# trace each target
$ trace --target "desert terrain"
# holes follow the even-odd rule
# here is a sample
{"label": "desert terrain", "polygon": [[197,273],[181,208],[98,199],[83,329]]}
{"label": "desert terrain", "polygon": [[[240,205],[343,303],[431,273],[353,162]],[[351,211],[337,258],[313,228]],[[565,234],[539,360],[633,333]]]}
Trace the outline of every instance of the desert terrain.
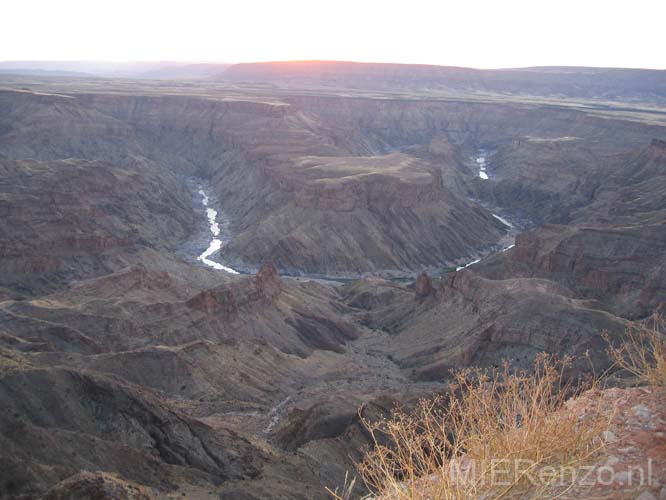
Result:
{"label": "desert terrain", "polygon": [[[98,77],[84,75],[0,74],[0,498],[323,499],[343,482],[372,441],[360,418],[377,418],[447,389],[452,368],[499,366],[504,359],[527,369],[539,352],[575,356],[572,378],[610,367],[602,333],[619,340],[629,325],[648,317],[666,304],[666,72],[555,67],[488,71],[430,66],[323,63],[257,63],[205,69],[205,77],[163,75]],[[359,482],[353,499],[368,493]]]}

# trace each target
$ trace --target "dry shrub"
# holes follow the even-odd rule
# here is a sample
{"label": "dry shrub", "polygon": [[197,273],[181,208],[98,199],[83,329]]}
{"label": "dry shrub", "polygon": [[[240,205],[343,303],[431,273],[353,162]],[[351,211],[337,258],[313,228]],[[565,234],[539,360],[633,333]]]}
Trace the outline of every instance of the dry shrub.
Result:
{"label": "dry shrub", "polygon": [[579,409],[565,404],[566,399],[595,384],[590,381],[573,386],[564,375],[570,361],[557,361],[544,354],[537,358],[534,371],[512,371],[506,363],[502,369],[493,371],[467,370],[456,373],[454,386],[449,397],[421,401],[413,413],[397,412],[391,418],[376,422],[364,422],[373,437],[374,445],[359,466],[359,471],[369,489],[383,499],[423,499],[442,500],[520,498],[547,498],[562,494],[573,485],[573,470],[592,461],[603,445],[599,436],[608,428],[609,416],[598,407],[586,407],[584,416]]}
{"label": "dry shrub", "polygon": [[608,353],[617,366],[633,375],[639,383],[662,387],[666,386],[666,333],[666,317],[656,314],[649,320],[637,325],[633,325],[628,328],[625,339],[617,346],[612,345],[608,337],[606,337],[610,345]]}
{"label": "dry shrub", "polygon": [[354,494],[354,490],[356,482],[356,477],[351,478],[348,473],[345,473],[345,478],[343,486],[334,490],[327,487],[324,489],[336,500],[350,500]]}

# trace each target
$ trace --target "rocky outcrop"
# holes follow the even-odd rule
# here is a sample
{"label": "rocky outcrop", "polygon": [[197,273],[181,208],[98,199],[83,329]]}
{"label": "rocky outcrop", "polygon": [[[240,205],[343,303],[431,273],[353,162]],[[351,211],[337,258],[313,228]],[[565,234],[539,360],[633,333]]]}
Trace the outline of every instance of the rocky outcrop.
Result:
{"label": "rocky outcrop", "polygon": [[26,367],[5,372],[0,378],[0,399],[6,411],[0,416],[3,431],[0,459],[3,463],[0,485],[12,484],[13,493],[18,494],[61,480],[91,466],[96,469],[117,472],[129,480],[155,487],[164,487],[189,468],[199,473],[201,482],[254,475],[263,458],[263,454],[233,432],[212,429],[171,409],[148,391],[127,384],[117,379],[69,369],[40,369]]}
{"label": "rocky outcrop", "polygon": [[448,274],[435,289],[428,300],[414,300],[414,294],[395,294],[389,304],[371,309],[365,313],[365,321],[368,326],[390,332],[392,336],[381,347],[404,370],[410,372],[413,377],[426,380],[442,380],[450,376],[450,371],[471,365],[489,367],[498,366],[504,358],[517,367],[529,369],[537,353],[544,351],[559,355],[571,355],[576,357],[574,372],[588,371],[591,366],[602,370],[610,364],[603,349],[605,343],[600,333],[607,330],[612,337],[624,332],[625,322],[597,308],[588,301],[575,299],[570,290],[550,280],[521,278],[500,280],[486,279],[470,270]]}
{"label": "rocky outcrop", "polygon": [[426,272],[422,272],[418,277],[415,283],[415,293],[417,298],[421,299],[428,296],[432,294],[434,290],[432,285],[432,281]]}
{"label": "rocky outcrop", "polygon": [[148,163],[139,163],[123,168],[103,162],[70,159],[49,161],[0,161],[0,171],[3,178],[13,180],[0,186],[0,276],[0,285],[18,288],[21,292],[40,291],[62,285],[73,279],[104,274],[113,269],[110,256],[135,252],[138,246],[173,250],[190,232],[194,222],[189,193],[173,175],[158,172]]}
{"label": "rocky outcrop", "polygon": [[390,155],[366,157],[307,157],[300,159],[296,165],[280,171],[280,188],[292,190],[296,206],[301,208],[327,210],[338,212],[347,212],[355,210],[370,210],[375,211],[414,208],[442,199],[444,194],[441,190],[441,179],[438,171],[408,155],[395,153]]}
{"label": "rocky outcrop", "polygon": [[548,278],[572,289],[579,297],[596,299],[607,309],[619,315],[631,318],[645,317],[661,305],[666,289],[666,276],[663,264],[663,255],[666,250],[664,224],[612,228],[563,226],[550,225],[528,233],[521,234],[516,241],[516,247],[493,262],[484,263],[479,270],[488,277],[520,276]]}
{"label": "rocky outcrop", "polygon": [[590,478],[601,477],[605,469],[608,479],[590,481],[586,484],[576,484],[569,490],[570,494],[580,498],[602,497],[611,500],[621,500],[627,498],[651,500],[666,497],[666,437],[664,433],[666,429],[666,406],[663,399],[666,395],[662,387],[636,387],[634,388],[615,388],[603,390],[592,390],[567,402],[567,409],[592,414],[601,408],[603,418],[608,420],[608,429],[603,432],[604,445],[601,454],[589,470]]}
{"label": "rocky outcrop", "polygon": [[156,345],[176,346],[204,339],[217,342],[232,343],[240,338],[248,342],[268,342],[278,350],[307,357],[316,349],[342,350],[346,342],[359,336],[359,327],[342,315],[346,310],[338,305],[336,291],[308,282],[301,283],[280,278],[274,265],[268,263],[254,276],[233,277],[199,267],[165,261],[158,268],[135,266],[104,277],[81,281],[42,300],[22,301],[8,301],[0,305],[0,323],[8,341],[22,342],[23,349],[42,349],[57,352],[95,353],[125,351]]}
{"label": "rocky outcrop", "polygon": [[581,184],[581,190],[589,193],[589,199],[581,206],[569,211],[570,224],[566,225],[547,224],[535,230],[518,235],[514,249],[482,262],[476,267],[484,276],[497,279],[520,276],[547,278],[568,287],[579,297],[598,300],[601,307],[626,318],[641,318],[650,314],[661,305],[666,288],[666,276],[662,258],[666,250],[665,228],[666,210],[663,194],[666,184],[666,156],[661,140],[654,140],[648,145],[624,154],[611,156],[604,166],[604,171],[595,177],[594,173]]}
{"label": "rocky outcrop", "polygon": [[566,223],[570,221],[572,209],[590,202],[595,189],[595,182],[606,168],[604,155],[608,154],[607,149],[568,132],[559,137],[549,134],[543,137],[528,136],[516,138],[494,150],[489,156],[487,169],[491,177],[491,182],[478,183],[479,196],[506,210],[535,224],[541,224],[545,222]]}
{"label": "rocky outcrop", "polygon": [[153,500],[157,497],[149,489],[109,474],[84,471],[62,481],[50,489],[41,499],[46,500],[87,500],[91,499],[102,500]]}
{"label": "rocky outcrop", "polygon": [[407,300],[408,292],[405,288],[388,280],[367,277],[348,285],[343,288],[342,300],[350,306],[356,309],[367,310],[382,309],[401,300]]}
{"label": "rocky outcrop", "polygon": [[290,451],[296,450],[304,444],[313,440],[326,439],[340,437],[352,424],[358,415],[358,402],[327,401],[318,403],[304,410],[294,409],[287,415],[286,420],[276,434],[276,439],[281,446]]}
{"label": "rocky outcrop", "polygon": [[[221,252],[231,262],[244,259],[253,262],[273,259],[279,268],[293,274],[305,272],[333,276],[357,275],[369,270],[398,273],[413,270],[419,261],[422,267],[434,266],[434,260],[448,261],[464,255],[469,247],[486,247],[495,243],[504,233],[504,228],[486,211],[444,186],[440,169],[434,164],[400,153],[370,157],[336,157],[305,156],[272,168],[267,173],[283,201],[266,217],[239,233]],[[467,219],[472,230],[464,230],[463,213]],[[428,224],[414,222],[428,220]]]}
{"label": "rocky outcrop", "polygon": [[280,293],[282,288],[280,278],[274,263],[268,263],[263,265],[259,272],[253,278],[245,278],[217,288],[205,290],[189,300],[187,304],[190,308],[204,312],[208,315],[222,314],[225,319],[229,319],[243,311],[251,308],[253,304],[264,305],[273,303]]}

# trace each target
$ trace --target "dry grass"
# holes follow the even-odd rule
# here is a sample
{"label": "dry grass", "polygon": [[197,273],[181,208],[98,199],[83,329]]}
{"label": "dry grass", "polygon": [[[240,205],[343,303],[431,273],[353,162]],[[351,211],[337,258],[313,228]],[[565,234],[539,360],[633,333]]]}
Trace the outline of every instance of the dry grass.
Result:
{"label": "dry grass", "polygon": [[[603,445],[600,436],[609,424],[608,412],[602,412],[600,408],[587,408],[585,416],[565,404],[567,398],[595,384],[591,382],[573,388],[564,375],[568,362],[555,361],[544,354],[536,359],[534,372],[513,372],[508,367],[488,373],[477,370],[460,371],[455,376],[456,383],[449,397],[420,402],[414,413],[396,412],[392,418],[373,423],[364,421],[374,440],[374,445],[358,469],[369,489],[379,498],[401,500],[427,499],[442,500],[520,498],[556,498],[573,485],[561,481],[574,469],[592,461]],[[346,498],[337,494],[337,500]]]}
{"label": "dry grass", "polygon": [[350,478],[349,474],[345,472],[345,480],[343,486],[340,488],[336,488],[334,491],[327,487],[324,489],[336,500],[350,500],[354,492],[356,481],[356,477]]}
{"label": "dry grass", "polygon": [[651,319],[639,325],[629,327],[624,341],[618,346],[609,345],[608,354],[617,366],[634,376],[639,383],[662,387],[666,387],[666,333],[666,317],[656,313]]}
{"label": "dry grass", "polygon": [[[421,401],[414,412],[398,411],[390,418],[375,422],[363,421],[373,438],[374,445],[358,468],[367,488],[374,492],[371,497],[386,500],[450,500],[531,499],[560,498],[576,486],[577,471],[597,460],[604,445],[602,436],[614,415],[613,409],[601,408],[601,391],[589,391],[584,405],[568,404],[568,399],[598,385],[599,379],[595,378],[574,387],[565,374],[570,360],[557,361],[544,354],[537,358],[534,371],[514,372],[507,366],[489,373],[479,370],[466,370],[455,373],[455,382],[448,396]],[[651,320],[629,327],[622,343],[609,346],[608,353],[615,365],[633,375],[639,383],[666,387],[666,316],[656,314]],[[337,500],[347,500],[352,497],[353,483],[349,489],[346,484],[341,492],[329,492]]]}

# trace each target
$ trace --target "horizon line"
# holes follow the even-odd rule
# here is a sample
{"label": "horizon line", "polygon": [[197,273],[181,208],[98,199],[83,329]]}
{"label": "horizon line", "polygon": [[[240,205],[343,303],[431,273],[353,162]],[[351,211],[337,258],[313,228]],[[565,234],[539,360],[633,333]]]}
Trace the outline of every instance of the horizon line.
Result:
{"label": "horizon line", "polygon": [[110,64],[180,64],[203,65],[226,65],[231,66],[247,64],[285,64],[308,63],[337,63],[367,65],[413,66],[447,68],[468,69],[481,71],[494,70],[514,70],[548,68],[593,69],[630,69],[652,71],[666,71],[666,67],[662,68],[638,66],[608,66],[557,64],[541,64],[521,66],[488,67],[465,66],[428,63],[413,63],[382,61],[361,61],[345,59],[285,59],[237,61],[237,62],[217,60],[179,60],[157,59],[132,60],[89,59],[0,59],[0,65],[11,64],[47,63]]}

